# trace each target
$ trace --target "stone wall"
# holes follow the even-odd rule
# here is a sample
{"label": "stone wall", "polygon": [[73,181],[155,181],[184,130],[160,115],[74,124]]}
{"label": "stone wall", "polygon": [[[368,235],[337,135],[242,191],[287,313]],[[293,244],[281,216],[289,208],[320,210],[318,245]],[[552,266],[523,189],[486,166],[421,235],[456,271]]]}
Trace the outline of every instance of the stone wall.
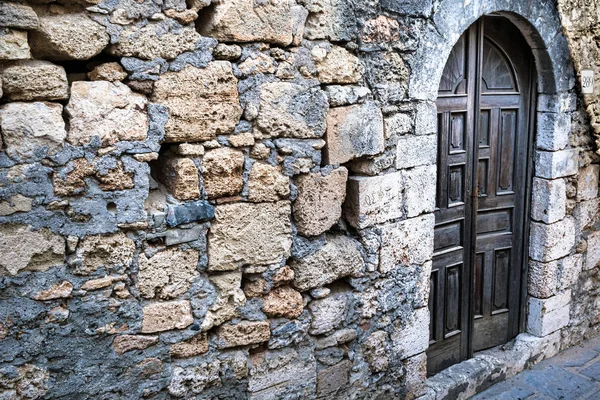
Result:
{"label": "stone wall", "polygon": [[596,331],[600,318],[596,288],[600,250],[598,222],[598,161],[593,145],[595,96],[578,97],[570,63],[560,57],[568,47],[560,31],[559,10],[573,54],[581,54],[580,48],[594,49],[598,7],[590,9],[585,24],[575,15],[585,4],[516,1],[362,1],[282,0],[48,1],[0,2],[0,136],[0,398],[198,399],[363,398],[413,399],[427,393],[424,385],[429,318],[427,303],[432,258],[437,137],[435,93],[445,58],[460,34],[485,12],[512,10],[536,25],[553,62],[548,65],[554,92],[542,91],[540,108],[560,120],[567,143],[558,149],[538,148],[534,193],[528,333],[553,338],[562,332],[565,347]]}

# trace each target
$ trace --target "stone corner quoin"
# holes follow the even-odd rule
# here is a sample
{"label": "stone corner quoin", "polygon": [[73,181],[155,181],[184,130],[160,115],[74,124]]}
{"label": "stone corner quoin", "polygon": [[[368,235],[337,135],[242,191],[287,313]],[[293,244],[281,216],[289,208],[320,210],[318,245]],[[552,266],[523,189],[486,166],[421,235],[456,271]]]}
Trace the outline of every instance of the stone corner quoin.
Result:
{"label": "stone corner quoin", "polygon": [[[498,1],[479,3],[384,0],[369,7],[343,0],[206,0],[147,2],[85,0],[0,2],[0,345],[0,398],[31,399],[86,398],[376,398],[415,399],[432,393],[425,385],[430,315],[428,305],[433,257],[438,166],[438,116],[432,91],[452,45],[444,40],[456,39],[479,16],[497,11]],[[556,5],[501,2],[517,25],[529,20],[543,41],[553,63],[539,71],[538,130],[532,154],[531,212],[526,333],[542,339],[562,335],[560,346],[567,347],[597,332],[600,322],[597,269],[600,265],[599,174],[600,105],[597,93],[582,95],[577,77],[582,68],[600,73],[600,45],[592,38],[598,7],[565,0]]]}

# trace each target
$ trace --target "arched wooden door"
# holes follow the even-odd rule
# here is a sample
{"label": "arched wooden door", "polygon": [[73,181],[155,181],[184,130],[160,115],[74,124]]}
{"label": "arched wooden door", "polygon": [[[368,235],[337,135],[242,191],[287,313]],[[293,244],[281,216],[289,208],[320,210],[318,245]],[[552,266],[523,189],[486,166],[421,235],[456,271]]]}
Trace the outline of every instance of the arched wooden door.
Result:
{"label": "arched wooden door", "polygon": [[439,88],[438,107],[438,171],[433,269],[431,274],[429,306],[431,315],[428,373],[432,374],[471,356],[473,352],[505,343],[519,334],[523,276],[527,237],[526,228],[529,173],[528,168],[533,95],[532,88],[533,65],[530,49],[518,29],[502,16],[488,16],[478,21],[460,38],[449,56]]}

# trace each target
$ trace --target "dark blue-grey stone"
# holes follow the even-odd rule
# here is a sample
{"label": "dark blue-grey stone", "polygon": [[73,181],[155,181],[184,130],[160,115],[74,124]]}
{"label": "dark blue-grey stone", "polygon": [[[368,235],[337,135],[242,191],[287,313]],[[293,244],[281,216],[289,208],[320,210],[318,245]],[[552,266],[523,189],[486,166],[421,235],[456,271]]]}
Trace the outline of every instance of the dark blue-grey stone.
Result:
{"label": "dark blue-grey stone", "polygon": [[183,224],[192,222],[207,221],[214,218],[215,213],[214,206],[203,200],[192,202],[176,205],[170,205],[168,209],[167,218],[166,219],[168,226],[172,227]]}

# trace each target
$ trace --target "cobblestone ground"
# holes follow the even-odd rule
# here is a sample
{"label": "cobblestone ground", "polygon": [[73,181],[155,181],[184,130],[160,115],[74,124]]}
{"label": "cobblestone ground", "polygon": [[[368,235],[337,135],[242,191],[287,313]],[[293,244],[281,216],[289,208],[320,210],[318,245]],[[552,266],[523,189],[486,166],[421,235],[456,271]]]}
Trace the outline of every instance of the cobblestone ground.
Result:
{"label": "cobblestone ground", "polygon": [[495,385],[483,392],[472,398],[472,400],[488,400],[492,399],[503,400],[546,400],[555,399],[576,400],[581,399],[600,400],[600,335],[579,345],[562,352],[556,356],[542,362],[508,380]]}

